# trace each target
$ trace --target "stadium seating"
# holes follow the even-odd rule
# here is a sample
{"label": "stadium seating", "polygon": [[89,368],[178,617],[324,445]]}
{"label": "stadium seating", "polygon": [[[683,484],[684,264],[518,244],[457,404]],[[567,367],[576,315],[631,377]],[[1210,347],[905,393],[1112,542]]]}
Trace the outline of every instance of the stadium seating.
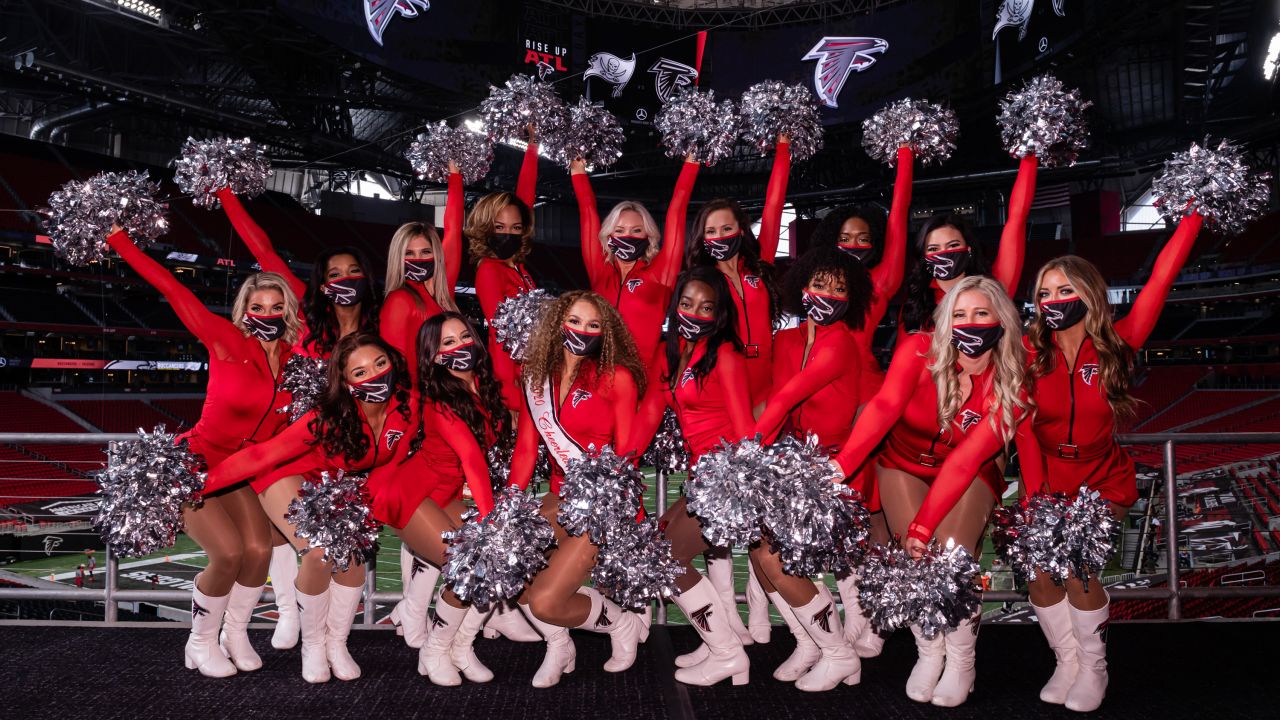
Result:
{"label": "stadium seating", "polygon": [[63,401],[59,404],[69,409],[104,432],[117,433],[131,433],[142,427],[149,430],[158,424],[163,423],[171,429],[175,426],[175,419],[140,400],[128,399],[111,399],[109,400],[85,400]]}

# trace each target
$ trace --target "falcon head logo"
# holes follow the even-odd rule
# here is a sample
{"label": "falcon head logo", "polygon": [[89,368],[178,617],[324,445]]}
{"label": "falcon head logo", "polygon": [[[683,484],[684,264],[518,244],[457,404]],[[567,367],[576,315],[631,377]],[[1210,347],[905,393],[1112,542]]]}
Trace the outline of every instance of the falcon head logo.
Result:
{"label": "falcon head logo", "polygon": [[63,539],[60,537],[52,535],[46,535],[43,542],[43,548],[46,556],[51,556],[54,550],[58,548],[63,543]]}
{"label": "falcon head logo", "polygon": [[572,407],[576,408],[582,401],[589,399],[593,395],[588,391],[580,388],[574,390],[571,396],[571,401]]}
{"label": "falcon head logo", "polygon": [[694,373],[692,368],[686,368],[682,374],[680,381],[680,386],[682,387],[688,382],[694,379]]}
{"label": "falcon head logo", "polygon": [[421,572],[425,571],[427,567],[426,563],[416,556],[413,556],[410,572],[410,576],[411,580],[417,576]]}
{"label": "falcon head logo", "polygon": [[191,613],[193,617],[205,616],[209,614],[208,610],[202,606],[193,598],[192,601],[192,608]]}
{"label": "falcon head logo", "polygon": [[663,104],[668,103],[678,89],[692,85],[698,76],[697,70],[689,65],[666,58],[661,58],[649,68],[648,72],[654,75],[654,85],[655,93]]}
{"label": "falcon head logo", "polygon": [[625,60],[611,53],[601,52],[591,56],[588,61],[588,69],[583,73],[583,78],[598,77],[613,86],[612,97],[616,98],[620,96],[634,73],[636,62],[636,57],[634,52],[630,58]]}
{"label": "falcon head logo", "polygon": [[744,281],[754,289],[758,289],[760,286],[760,279],[758,276],[748,275],[744,277]]}
{"label": "falcon head logo", "polygon": [[640,279],[630,279],[626,281],[626,286],[629,292],[634,293],[636,289],[640,287],[643,283],[643,279]]}
{"label": "falcon head logo", "polygon": [[1103,643],[1106,644],[1108,639],[1109,623],[1109,618],[1098,625],[1093,634],[1099,635]]}
{"label": "falcon head logo", "polygon": [[981,414],[969,409],[964,409],[959,415],[957,419],[962,431],[967,431],[978,424],[982,418]]}
{"label": "falcon head logo", "polygon": [[[993,41],[1000,31],[1007,27],[1019,27],[1018,41],[1025,38],[1030,17],[1036,0],[1003,0],[997,13],[996,23],[992,35]],[[1064,4],[1065,0],[1052,0],[1053,12],[1060,17],[1065,17]]]}
{"label": "falcon head logo", "polygon": [[801,60],[817,60],[814,72],[814,89],[823,105],[833,108],[838,107],[837,99],[851,71],[863,72],[877,61],[876,55],[886,51],[889,45],[885,39],[868,37],[823,37]]}
{"label": "falcon head logo", "polygon": [[1094,363],[1085,363],[1079,370],[1082,379],[1086,385],[1091,386],[1099,370],[1098,364]]}
{"label": "falcon head logo", "polygon": [[539,61],[536,65],[539,80],[545,80],[547,76],[555,72],[555,68],[545,61]]}
{"label": "falcon head logo", "polygon": [[364,12],[369,33],[379,45],[383,45],[383,34],[386,28],[394,17],[401,16],[408,18],[413,18],[419,16],[419,8],[423,13],[430,9],[430,0],[364,0]]}
{"label": "falcon head logo", "polygon": [[811,619],[811,625],[817,626],[825,633],[831,633],[830,628],[831,616],[833,612],[833,603],[828,603],[825,607],[813,615]]}
{"label": "falcon head logo", "polygon": [[606,628],[611,626],[613,622],[608,616],[607,612],[608,608],[602,605],[599,616],[596,620],[595,626],[598,628]]}
{"label": "falcon head logo", "polygon": [[712,605],[708,604],[690,613],[690,617],[699,629],[705,632],[710,632],[709,623],[709,618],[713,615]]}
{"label": "falcon head logo", "polygon": [[386,438],[385,442],[387,450],[392,450],[394,446],[403,435],[403,431],[397,430],[388,430],[386,433]]}
{"label": "falcon head logo", "polygon": [[440,616],[438,612],[431,612],[432,628],[442,628],[448,626],[448,622]]}
{"label": "falcon head logo", "polygon": [[983,345],[983,339],[968,332],[963,327],[957,326],[953,326],[953,342],[959,351],[967,355],[972,354]]}

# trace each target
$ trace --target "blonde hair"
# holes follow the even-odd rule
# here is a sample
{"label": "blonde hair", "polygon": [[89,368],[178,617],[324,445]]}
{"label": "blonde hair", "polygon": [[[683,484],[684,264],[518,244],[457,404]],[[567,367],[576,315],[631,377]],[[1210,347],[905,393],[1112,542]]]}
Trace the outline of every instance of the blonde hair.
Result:
{"label": "blonde hair", "polygon": [[449,271],[440,236],[433,224],[415,221],[401,225],[394,234],[388,249],[388,259],[385,280],[384,297],[404,286],[404,256],[409,243],[415,238],[422,237],[430,244],[435,264],[435,271],[428,283],[428,290],[431,296],[443,310],[457,311],[452,290],[449,286]]}
{"label": "blonde hair", "polygon": [[539,322],[532,331],[522,371],[522,379],[528,386],[539,387],[559,372],[564,363],[563,340],[561,329],[571,307],[580,300],[591,303],[600,314],[603,336],[597,363],[600,376],[610,375],[616,368],[622,367],[631,374],[639,395],[643,397],[646,386],[646,373],[631,335],[617,310],[603,297],[591,291],[579,290],[566,293],[553,301],[543,313]]}
{"label": "blonde hair", "polygon": [[602,221],[598,236],[606,262],[611,262],[614,258],[613,253],[608,243],[609,238],[612,234],[612,230],[618,223],[622,212],[633,211],[641,216],[644,233],[649,243],[643,259],[646,263],[651,262],[660,252],[662,239],[660,229],[653,217],[645,207],[638,202],[628,200],[617,203]]}
{"label": "blonde hair", "polygon": [[[1088,310],[1082,323],[1098,354],[1098,374],[1109,404],[1117,418],[1124,420],[1132,419],[1135,414],[1137,402],[1129,393],[1136,354],[1115,329],[1107,293],[1107,283],[1093,264],[1081,257],[1069,255],[1050,260],[1039,270],[1031,296],[1039,308],[1039,293],[1042,288],[1045,274],[1053,269],[1062,272]],[[1052,330],[1045,324],[1043,312],[1037,311],[1028,329],[1028,340],[1036,354],[1030,368],[1032,378],[1044,377],[1054,369],[1056,360],[1052,339]]]}
{"label": "blonde hair", "polygon": [[248,309],[250,296],[255,292],[263,290],[276,290],[282,294],[285,307],[283,315],[286,323],[285,331],[280,339],[291,345],[296,344],[300,336],[302,327],[299,302],[297,298],[282,275],[274,272],[262,271],[249,276],[239,288],[232,309],[231,320],[246,336],[250,335],[243,321]]}
{"label": "blonde hair", "polygon": [[989,360],[995,368],[992,377],[992,399],[988,414],[993,428],[1007,444],[1015,434],[1019,417],[1031,408],[1031,401],[1022,399],[1026,374],[1026,352],[1021,340],[1021,323],[1015,307],[1000,283],[986,276],[968,276],[959,281],[944,297],[933,315],[934,326],[929,367],[937,390],[939,427],[947,428],[965,401],[955,367],[959,351],[952,344],[953,313],[960,295],[968,291],[978,291],[986,297],[1004,331]]}
{"label": "blonde hair", "polygon": [[472,255],[478,260],[482,258],[496,258],[488,242],[497,215],[508,206],[515,206],[520,214],[523,227],[521,249],[510,259],[518,263],[523,261],[532,250],[532,237],[534,230],[534,216],[532,210],[514,194],[506,191],[488,194],[478,202],[467,216],[463,231],[468,240]]}

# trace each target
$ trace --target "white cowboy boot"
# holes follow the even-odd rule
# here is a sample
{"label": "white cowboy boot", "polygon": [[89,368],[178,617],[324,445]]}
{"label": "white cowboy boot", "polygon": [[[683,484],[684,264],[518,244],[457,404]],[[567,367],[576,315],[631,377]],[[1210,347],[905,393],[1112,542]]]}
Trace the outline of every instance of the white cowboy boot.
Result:
{"label": "white cowboy boot", "polygon": [[575,670],[576,656],[576,648],[570,636],[567,628],[544,622],[535,617],[527,605],[517,605],[530,625],[537,630],[546,641],[547,647],[544,659],[533,679],[532,684],[535,688],[548,688],[557,685],[563,674],[571,673]]}
{"label": "white cowboy boot", "polygon": [[1050,607],[1040,607],[1032,604],[1041,629],[1055,655],[1056,663],[1055,671],[1040,693],[1040,699],[1045,702],[1060,705],[1065,704],[1069,690],[1075,681],[1078,671],[1078,649],[1068,599],[1064,596],[1062,600]]}
{"label": "white cowboy boot", "polygon": [[455,666],[468,681],[479,683],[490,682],[494,677],[493,672],[482,663],[474,652],[474,641],[489,613],[472,607],[463,619],[450,647],[450,658]]}
{"label": "white cowboy boot", "polygon": [[925,638],[918,626],[912,625],[911,630],[915,638],[918,657],[906,684],[906,694],[910,699],[923,703],[931,703],[933,692],[943,672],[946,657],[944,637],[940,634],[932,639]]}
{"label": "white cowboy boot", "polygon": [[688,684],[704,686],[713,685],[727,678],[731,678],[734,685],[746,684],[749,680],[749,660],[742,646],[741,636],[731,628],[727,616],[734,614],[724,609],[719,600],[719,595],[708,579],[702,577],[696,585],[675,597],[675,601],[688,618],[707,648],[707,657],[701,662],[690,667],[679,668],[675,673],[675,680]]}
{"label": "white cowboy boot", "polygon": [[1090,712],[1097,709],[1103,701],[1108,683],[1106,655],[1106,644],[1109,619],[1109,602],[1098,610],[1088,611],[1070,607],[1071,618],[1078,649],[1077,653],[1079,669],[1076,678],[1067,695],[1065,707],[1078,712]]}
{"label": "white cowboy boot", "polygon": [[946,660],[943,674],[934,688],[930,702],[935,706],[946,707],[956,707],[964,703],[974,688],[976,675],[974,666],[975,660],[977,636],[982,616],[978,615],[962,623],[955,629],[944,634],[944,643]]}
{"label": "white cowboy boot", "polygon": [[833,598],[826,586],[819,586],[817,594],[806,606],[792,609],[798,619],[813,641],[821,649],[821,657],[808,673],[797,680],[795,685],[797,689],[808,692],[819,692],[831,690],[840,684],[855,685],[860,684],[861,670],[861,660],[845,638],[838,611]]}
{"label": "white cowboy boot", "polygon": [[779,610],[779,612],[796,641],[796,648],[786,661],[777,667],[773,674],[774,679],[785,682],[794,682],[808,672],[821,657],[821,651],[811,638],[790,606],[785,603],[779,593],[769,593],[769,598]]}
{"label": "white cowboy boot", "polygon": [[223,678],[236,674],[237,670],[230,660],[220,650],[217,639],[230,595],[214,596],[206,596],[197,588],[193,588],[191,612],[191,630],[184,650],[185,664],[188,669],[198,669],[201,674],[208,677]]}
{"label": "white cowboy boot", "polygon": [[258,670],[262,665],[261,659],[252,646],[247,635],[247,626],[261,597],[262,586],[254,587],[243,586],[237,582],[233,584],[224,616],[222,633],[220,639],[223,652],[230,658],[239,671],[248,672]]}
{"label": "white cowboy boot", "polygon": [[757,644],[766,644],[771,640],[772,626],[769,610],[769,598],[756,576],[756,570],[754,565],[748,561],[748,580],[746,590],[748,613],[747,627],[753,642]]}
{"label": "white cowboy boot", "polygon": [[329,610],[326,643],[326,653],[333,676],[345,681],[357,680],[361,675],[361,669],[348,652],[347,641],[360,603],[363,590],[361,586],[349,587],[332,581],[330,587]]}
{"label": "white cowboy boot", "polygon": [[605,598],[594,588],[582,587],[576,592],[589,598],[591,605],[587,620],[577,628],[610,635],[612,650],[611,658],[603,665],[607,672],[623,672],[634,664],[643,628],[643,624],[635,613],[623,611],[619,606]]}
{"label": "white cowboy boot", "polygon": [[291,649],[297,645],[299,638],[299,621],[295,593],[295,584],[298,572],[298,557],[295,549],[288,544],[273,547],[269,569],[270,583],[274,593],[278,616],[271,641],[272,646],[279,650]]}
{"label": "white cowboy boot", "polygon": [[427,676],[434,685],[450,687],[461,685],[462,680],[458,670],[451,657],[452,645],[470,609],[455,607],[442,601],[436,604],[428,634],[419,652],[418,669],[419,674]]}
{"label": "white cowboy boot", "polygon": [[732,549],[726,548],[714,548],[704,555],[707,573],[706,575],[716,590],[720,599],[721,606],[726,610],[725,617],[731,629],[738,634],[741,642],[744,646],[754,644],[754,638],[742,620],[737,604]]}
{"label": "white cowboy boot", "polygon": [[850,574],[843,578],[838,578],[836,582],[844,609],[844,617],[843,622],[846,636],[859,656],[864,659],[876,657],[882,653],[885,639],[876,632],[863,612],[859,602],[857,576]]}
{"label": "white cowboy boot", "polygon": [[390,615],[392,623],[396,626],[397,634],[403,636],[407,646],[414,648],[421,648],[427,633],[427,619],[432,597],[440,574],[439,569],[417,557],[402,542],[401,549],[401,574],[403,599],[396,604]]}
{"label": "white cowboy boot", "polygon": [[328,588],[316,595],[308,595],[297,590],[295,597],[299,609],[301,644],[302,674],[305,681],[312,684],[329,682],[331,675],[326,646],[328,630],[330,595]]}
{"label": "white cowboy boot", "polygon": [[495,639],[501,636],[515,642],[538,642],[544,639],[530,623],[527,615],[513,608],[508,604],[503,603],[498,605],[490,615],[484,626],[484,637],[488,639]]}

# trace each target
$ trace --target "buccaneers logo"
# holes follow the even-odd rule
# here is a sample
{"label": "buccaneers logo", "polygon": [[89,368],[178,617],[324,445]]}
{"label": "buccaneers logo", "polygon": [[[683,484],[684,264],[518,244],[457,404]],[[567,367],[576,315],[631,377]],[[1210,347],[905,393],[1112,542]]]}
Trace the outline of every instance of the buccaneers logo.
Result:
{"label": "buccaneers logo", "polygon": [[601,52],[591,56],[588,61],[588,68],[583,75],[584,81],[591,77],[598,77],[613,86],[612,97],[616,98],[620,96],[634,73],[636,62],[636,57],[634,52],[630,58],[625,60],[611,53]]}
{"label": "buccaneers logo", "polygon": [[818,60],[814,72],[814,88],[821,102],[828,107],[838,108],[837,99],[851,71],[863,72],[877,61],[876,55],[886,51],[889,45],[885,39],[868,37],[823,37],[801,60]]}
{"label": "buccaneers logo", "polygon": [[958,421],[963,432],[975,426],[981,421],[982,415],[970,409],[965,409],[959,414]]}
{"label": "buccaneers logo", "polygon": [[388,430],[386,433],[386,438],[385,442],[387,450],[392,450],[394,446],[403,435],[403,431],[395,430]]}
{"label": "buccaneers logo", "polygon": [[644,283],[642,279],[630,279],[626,281],[626,286],[629,292],[635,293],[633,292]]}
{"label": "buccaneers logo", "polygon": [[572,407],[576,408],[582,401],[589,399],[592,395],[589,391],[582,389],[575,389],[571,396],[571,401]]}
{"label": "buccaneers logo", "polygon": [[1099,369],[1097,363],[1087,363],[1082,365],[1079,371],[1082,379],[1087,386],[1092,386],[1093,381],[1097,374]]}
{"label": "buccaneers logo", "polygon": [[[1035,0],[1003,0],[997,14],[997,19],[992,35],[993,40],[1003,28],[1018,26],[1019,30],[1018,41],[1023,40],[1027,33],[1027,28],[1034,5]],[[1055,14],[1065,18],[1064,5],[1065,0],[1052,0],[1052,6]]]}
{"label": "buccaneers logo", "polygon": [[383,45],[383,34],[386,28],[394,17],[399,16],[413,18],[419,16],[419,8],[423,13],[430,9],[430,0],[364,0],[364,12],[368,29],[372,37],[379,45]]}
{"label": "buccaneers logo", "polygon": [[689,65],[665,58],[661,58],[649,68],[648,72],[654,75],[654,86],[655,92],[662,103],[667,103],[679,88],[686,87],[692,84],[698,77],[698,71]]}

